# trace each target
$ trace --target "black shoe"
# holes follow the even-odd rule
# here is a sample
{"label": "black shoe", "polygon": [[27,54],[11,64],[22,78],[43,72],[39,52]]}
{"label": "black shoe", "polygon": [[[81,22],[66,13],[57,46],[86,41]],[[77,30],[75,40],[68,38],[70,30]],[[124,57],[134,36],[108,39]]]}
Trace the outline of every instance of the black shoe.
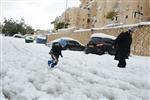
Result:
{"label": "black shoe", "polygon": [[120,68],[125,68],[125,66],[117,66]]}
{"label": "black shoe", "polygon": [[51,68],[54,68],[55,65],[54,66],[52,63]]}

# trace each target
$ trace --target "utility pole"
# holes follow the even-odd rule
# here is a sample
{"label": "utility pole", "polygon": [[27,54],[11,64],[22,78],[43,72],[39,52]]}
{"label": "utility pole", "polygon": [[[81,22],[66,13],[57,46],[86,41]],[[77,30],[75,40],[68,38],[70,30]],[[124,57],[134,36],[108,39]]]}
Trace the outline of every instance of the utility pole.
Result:
{"label": "utility pole", "polygon": [[66,0],[66,4],[65,13],[65,23],[66,21],[66,13],[68,5],[68,0]]}
{"label": "utility pole", "polygon": [[65,20],[64,27],[65,29],[66,21],[67,21],[66,18],[66,13],[68,4],[68,0],[66,0],[66,4],[65,11],[65,17],[64,22]]}

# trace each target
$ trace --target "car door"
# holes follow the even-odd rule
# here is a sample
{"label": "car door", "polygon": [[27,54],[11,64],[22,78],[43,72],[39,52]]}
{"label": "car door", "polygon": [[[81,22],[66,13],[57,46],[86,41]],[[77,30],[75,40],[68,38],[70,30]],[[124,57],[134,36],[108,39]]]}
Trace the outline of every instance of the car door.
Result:
{"label": "car door", "polygon": [[68,41],[68,48],[71,50],[80,50],[80,44],[76,41]]}

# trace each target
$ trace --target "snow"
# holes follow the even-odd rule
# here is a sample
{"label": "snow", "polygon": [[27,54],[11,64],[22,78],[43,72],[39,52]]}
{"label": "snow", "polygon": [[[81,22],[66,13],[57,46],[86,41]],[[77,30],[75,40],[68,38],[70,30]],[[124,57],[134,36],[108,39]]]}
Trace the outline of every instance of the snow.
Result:
{"label": "snow", "polygon": [[116,39],[116,37],[102,33],[95,33],[90,36],[92,37],[98,37],[107,38]]}
{"label": "snow", "polygon": [[51,42],[57,42],[61,40],[61,39],[68,40],[78,41],[69,37],[62,37],[57,39],[56,39]]}
{"label": "snow", "polygon": [[87,55],[82,52],[76,51],[71,51],[67,50],[62,52],[63,58],[60,57],[58,65],[53,69],[48,69],[47,61],[50,57],[49,52],[50,48],[46,47],[45,45],[33,43],[28,44],[24,42],[24,39],[8,37],[4,37],[0,36],[1,40],[1,45],[2,55],[0,75],[1,82],[0,89],[1,95],[0,93],[1,100],[149,100],[149,89],[150,91],[149,76],[150,69],[149,63],[150,57],[138,56],[132,55],[127,62],[127,66],[123,69],[116,67],[118,62],[114,60],[114,56],[111,56],[106,54],[101,56],[92,54]]}
{"label": "snow", "polygon": [[123,23],[114,23],[106,25],[108,27],[113,27],[123,25]]}
{"label": "snow", "polygon": [[32,40],[34,40],[34,36],[26,36],[25,39]]}
{"label": "snow", "polygon": [[46,37],[47,36],[40,36],[40,35],[36,37],[39,39],[44,39],[45,41]]}
{"label": "snow", "polygon": [[20,34],[14,34],[13,37],[17,37],[24,38],[24,36]]}
{"label": "snow", "polygon": [[77,33],[80,32],[91,31],[91,29],[80,29],[78,30],[73,31]]}
{"label": "snow", "polygon": [[141,23],[133,24],[127,24],[125,25],[124,23],[124,25],[120,23],[120,26],[118,23],[119,27],[118,25],[117,27],[115,23],[113,27],[113,24],[108,25],[100,28],[91,28],[94,30],[106,29],[110,29],[123,28],[136,27],[142,25],[150,25],[150,22],[139,22]]}
{"label": "snow", "polygon": [[55,42],[58,42],[62,40],[66,40],[75,41],[82,45],[84,45],[79,42],[79,41],[69,37],[62,37],[57,39],[56,39],[50,42],[49,44],[51,44]]}
{"label": "snow", "polygon": [[63,32],[68,31],[72,31],[76,29],[75,27],[72,27],[68,28],[58,29],[58,32]]}

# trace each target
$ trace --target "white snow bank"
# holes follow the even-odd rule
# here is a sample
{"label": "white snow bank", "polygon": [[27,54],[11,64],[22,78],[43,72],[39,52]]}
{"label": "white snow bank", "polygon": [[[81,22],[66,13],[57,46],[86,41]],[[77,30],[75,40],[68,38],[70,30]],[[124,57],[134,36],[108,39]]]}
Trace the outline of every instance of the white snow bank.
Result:
{"label": "white snow bank", "polygon": [[1,86],[0,84],[1,93],[0,97],[4,98],[1,100],[63,100],[149,100],[149,89],[150,91],[149,76],[150,68],[149,61],[150,57],[145,57],[132,55],[127,62],[127,66],[123,69],[116,67],[118,62],[114,60],[114,56],[107,55],[102,55],[102,56],[90,54],[87,55],[82,52],[69,51],[67,50],[62,52],[63,58],[60,57],[58,65],[53,69],[48,69],[47,61],[50,57],[49,52],[50,48],[46,47],[47,46],[32,43],[30,44],[26,44],[23,39],[13,38],[7,37],[3,37],[0,42],[3,46],[2,51],[2,58],[1,63],[2,67],[0,71],[1,78]]}

